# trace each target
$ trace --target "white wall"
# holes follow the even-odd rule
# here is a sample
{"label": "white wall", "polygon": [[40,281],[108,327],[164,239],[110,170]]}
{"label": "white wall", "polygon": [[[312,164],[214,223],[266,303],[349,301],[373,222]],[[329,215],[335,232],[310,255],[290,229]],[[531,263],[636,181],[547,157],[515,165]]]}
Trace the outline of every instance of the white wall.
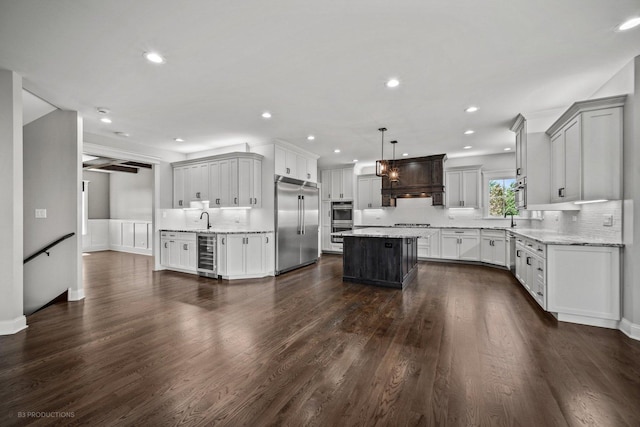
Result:
{"label": "white wall", "polygon": [[89,171],[83,171],[83,180],[89,181],[88,189],[87,193],[88,197],[88,219],[110,219],[110,174],[101,172]]}
{"label": "white wall", "polygon": [[[24,126],[24,253],[25,257],[70,232],[78,232],[79,217],[78,212],[80,183],[81,179],[79,158],[81,149],[78,135],[81,124],[77,112],[56,110]],[[24,272],[24,313],[29,314],[69,289],[78,289],[79,250],[79,234],[61,243],[50,251],[50,256],[42,255],[25,265]],[[35,209],[46,209],[46,218],[35,218]]]}
{"label": "white wall", "polygon": [[0,282],[0,335],[14,333],[26,327],[26,319],[23,312],[23,176],[22,78],[12,71],[0,70],[0,201],[0,233],[3,237],[0,241],[0,271],[2,275]]}
{"label": "white wall", "polygon": [[151,221],[153,209],[153,171],[150,169],[140,168],[137,174],[118,172],[110,174],[110,219],[127,219]]}

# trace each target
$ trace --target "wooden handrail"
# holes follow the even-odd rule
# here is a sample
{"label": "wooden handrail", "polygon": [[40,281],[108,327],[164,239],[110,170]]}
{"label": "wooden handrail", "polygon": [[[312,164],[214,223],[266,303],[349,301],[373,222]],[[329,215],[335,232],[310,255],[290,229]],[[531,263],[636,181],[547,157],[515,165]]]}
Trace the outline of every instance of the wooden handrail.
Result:
{"label": "wooden handrail", "polygon": [[75,233],[73,232],[63,236],[30,256],[24,259],[23,265],[40,255],[44,253],[46,253],[48,257],[50,253],[47,251],[63,241],[75,235]]}

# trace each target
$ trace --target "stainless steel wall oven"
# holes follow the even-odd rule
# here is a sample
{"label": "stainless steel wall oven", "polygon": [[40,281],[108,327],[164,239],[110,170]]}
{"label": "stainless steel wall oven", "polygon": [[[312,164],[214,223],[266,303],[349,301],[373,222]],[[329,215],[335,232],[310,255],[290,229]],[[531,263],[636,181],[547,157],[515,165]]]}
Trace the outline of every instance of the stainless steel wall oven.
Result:
{"label": "stainless steel wall oven", "polygon": [[[331,207],[331,232],[334,233],[338,232],[349,231],[353,229],[353,202],[349,201],[347,202],[332,202]],[[343,238],[338,236],[331,236],[331,243],[343,243]]]}

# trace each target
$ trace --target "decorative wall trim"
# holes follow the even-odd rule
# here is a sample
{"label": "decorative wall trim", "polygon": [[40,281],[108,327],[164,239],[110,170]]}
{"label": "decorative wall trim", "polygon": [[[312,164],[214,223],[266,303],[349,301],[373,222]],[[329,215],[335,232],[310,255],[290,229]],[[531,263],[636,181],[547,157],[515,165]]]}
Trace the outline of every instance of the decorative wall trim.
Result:
{"label": "decorative wall trim", "polygon": [[629,337],[635,340],[640,340],[640,324],[636,324],[632,323],[627,319],[623,318],[619,326],[619,330]]}
{"label": "decorative wall trim", "polygon": [[68,296],[67,300],[70,301],[77,301],[82,300],[85,298],[84,289],[80,289],[76,290],[69,288],[68,289]]}
{"label": "decorative wall trim", "polygon": [[28,327],[26,321],[26,316],[23,315],[11,320],[0,321],[0,335],[9,335],[14,334]]}

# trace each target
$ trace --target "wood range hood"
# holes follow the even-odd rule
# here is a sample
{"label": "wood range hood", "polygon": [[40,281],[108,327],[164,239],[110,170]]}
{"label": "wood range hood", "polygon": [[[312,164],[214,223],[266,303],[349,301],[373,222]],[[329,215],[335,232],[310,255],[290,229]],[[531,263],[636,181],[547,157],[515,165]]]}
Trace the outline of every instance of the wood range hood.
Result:
{"label": "wood range hood", "polygon": [[390,164],[397,168],[399,173],[399,182],[391,182],[386,175],[382,179],[382,206],[396,206],[396,198],[418,198],[431,197],[433,206],[444,206],[444,163],[446,160],[446,154],[421,157],[402,159],[390,161]]}

